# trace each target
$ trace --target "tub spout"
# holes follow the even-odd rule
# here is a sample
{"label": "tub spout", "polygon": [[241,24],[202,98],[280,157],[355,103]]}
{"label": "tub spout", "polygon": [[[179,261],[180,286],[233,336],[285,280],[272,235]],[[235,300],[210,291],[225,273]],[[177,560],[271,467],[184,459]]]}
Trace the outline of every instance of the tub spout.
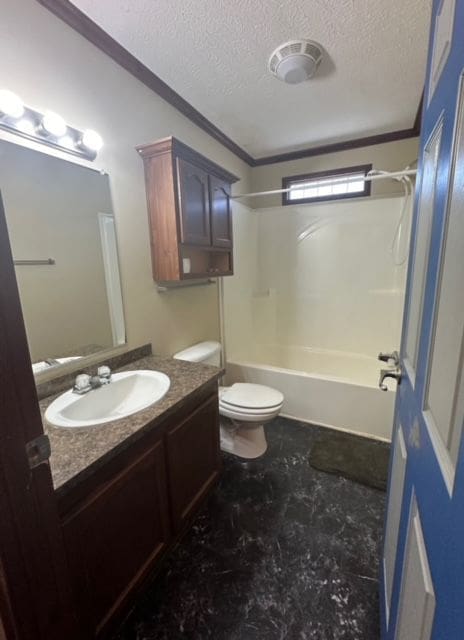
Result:
{"label": "tub spout", "polygon": [[388,387],[385,383],[385,378],[392,378],[396,380],[398,385],[400,384],[402,376],[402,372],[399,366],[393,369],[382,369],[380,372],[379,384],[379,388],[383,391],[388,391]]}

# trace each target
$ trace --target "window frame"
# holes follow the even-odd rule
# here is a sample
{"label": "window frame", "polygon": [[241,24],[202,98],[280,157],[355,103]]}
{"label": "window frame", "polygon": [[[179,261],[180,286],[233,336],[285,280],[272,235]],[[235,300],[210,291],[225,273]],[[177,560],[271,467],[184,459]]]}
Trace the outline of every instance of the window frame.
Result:
{"label": "window frame", "polygon": [[[293,182],[308,180],[309,181],[321,178],[336,178],[343,175],[362,172],[365,176],[373,167],[372,163],[354,166],[337,168],[324,171],[282,177],[282,189],[290,188]],[[309,198],[289,199],[289,192],[282,193],[282,205],[285,206],[346,199],[363,197],[367,197],[371,195],[371,181],[364,182],[364,190],[354,193],[334,194],[323,196]]]}

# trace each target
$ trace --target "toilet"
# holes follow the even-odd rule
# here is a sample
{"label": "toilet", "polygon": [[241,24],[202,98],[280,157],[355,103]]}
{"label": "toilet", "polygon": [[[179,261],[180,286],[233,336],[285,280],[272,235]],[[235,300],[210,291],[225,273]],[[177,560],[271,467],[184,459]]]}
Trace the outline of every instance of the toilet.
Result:
{"label": "toilet", "polygon": [[[235,383],[228,387],[219,387],[219,405],[221,437],[221,450],[249,460],[263,455],[268,448],[263,425],[277,416],[282,408],[284,397],[280,391],[263,385],[248,383]],[[221,344],[214,341],[206,341],[194,345],[173,355],[175,359],[220,366],[221,354]]]}

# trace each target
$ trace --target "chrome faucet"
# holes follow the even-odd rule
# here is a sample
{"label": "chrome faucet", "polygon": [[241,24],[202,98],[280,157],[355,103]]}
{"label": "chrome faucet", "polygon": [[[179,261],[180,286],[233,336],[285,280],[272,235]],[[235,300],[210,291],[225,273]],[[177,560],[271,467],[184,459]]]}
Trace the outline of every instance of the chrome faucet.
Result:
{"label": "chrome faucet", "polygon": [[396,351],[394,351],[390,353],[385,353],[381,352],[378,356],[378,360],[383,361],[381,362],[390,363],[391,362],[393,366],[397,367],[399,365],[400,361],[400,357],[398,351],[394,350]]}
{"label": "chrome faucet", "polygon": [[385,381],[388,377],[396,380],[398,385],[401,383],[402,375],[402,370],[398,351],[394,351],[389,353],[380,352],[377,359],[390,365],[391,362],[391,369],[380,369],[379,388],[383,391],[389,391]]}
{"label": "chrome faucet", "polygon": [[395,379],[398,385],[401,383],[402,375],[402,371],[400,365],[395,368],[391,369],[381,369],[380,373],[379,384],[379,388],[383,391],[388,391],[388,388],[385,382],[386,379],[389,378]]}
{"label": "chrome faucet", "polygon": [[96,375],[92,376],[85,374],[80,374],[76,377],[72,392],[81,395],[85,394],[92,390],[99,388],[110,383],[111,381],[111,369],[105,365],[99,367]]}

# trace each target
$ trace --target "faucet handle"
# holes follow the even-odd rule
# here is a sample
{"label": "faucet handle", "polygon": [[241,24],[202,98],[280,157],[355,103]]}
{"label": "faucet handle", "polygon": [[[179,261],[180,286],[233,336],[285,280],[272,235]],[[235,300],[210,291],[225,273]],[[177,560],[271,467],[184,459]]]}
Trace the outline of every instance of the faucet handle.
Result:
{"label": "faucet handle", "polygon": [[111,371],[110,367],[106,365],[101,365],[103,366],[98,367],[97,374],[98,376],[101,380],[103,384],[110,382],[111,376]]}
{"label": "faucet handle", "polygon": [[378,356],[378,360],[388,363],[392,360],[393,366],[398,366],[400,361],[399,353],[396,350],[390,353],[385,353],[381,352]]}
{"label": "faucet handle", "polygon": [[74,386],[74,390],[79,392],[88,389],[90,386],[90,381],[91,377],[89,375],[85,374],[80,374],[76,376]]}

